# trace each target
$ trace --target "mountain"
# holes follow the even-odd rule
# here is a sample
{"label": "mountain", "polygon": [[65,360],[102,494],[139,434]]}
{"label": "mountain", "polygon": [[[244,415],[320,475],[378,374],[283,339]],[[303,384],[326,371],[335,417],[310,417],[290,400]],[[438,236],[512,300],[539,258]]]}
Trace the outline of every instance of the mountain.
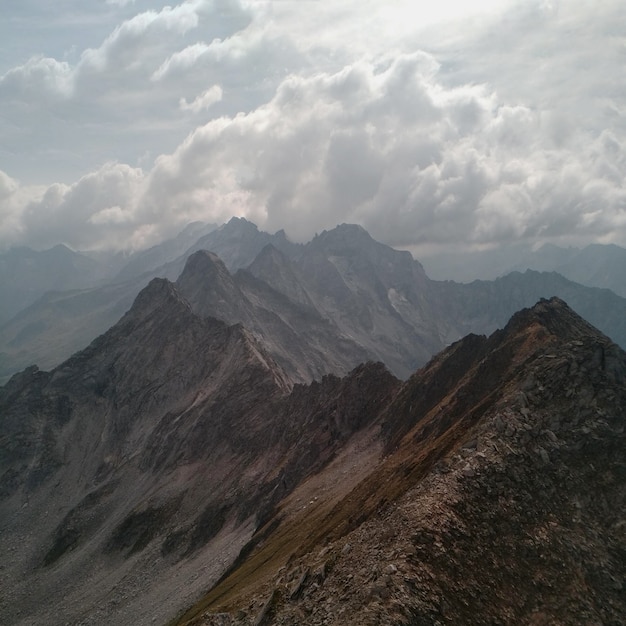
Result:
{"label": "mountain", "polygon": [[26,247],[13,248],[0,255],[0,326],[22,309],[30,305],[48,290],[67,290],[76,289],[92,285],[104,276],[104,270],[96,261],[82,254],[73,251],[63,245],[58,245],[48,250],[36,251]]}
{"label": "mountain", "polygon": [[241,323],[260,339],[267,350],[283,368],[293,382],[309,382],[329,373],[344,374],[360,363],[371,359],[371,354],[321,315],[313,308],[304,306],[288,298],[251,274],[241,270],[231,275],[222,261],[214,253],[199,250],[190,256],[183,272],[176,282],[177,288],[190,304],[194,312],[203,317],[214,317],[232,323]]}
{"label": "mountain", "polygon": [[175,238],[168,239],[159,244],[133,254],[116,275],[114,282],[125,282],[130,279],[149,273],[177,259],[197,241],[217,228],[217,224],[208,224],[201,222],[193,222],[186,226]]}
{"label": "mountain", "polygon": [[43,369],[53,368],[92,341],[94,337],[107,331],[129,309],[138,293],[149,281],[149,277],[143,276],[121,283],[114,283],[90,288],[56,292],[48,291],[34,303],[21,311],[0,328],[0,383],[7,381],[11,375],[35,363]]}
{"label": "mountain", "polygon": [[586,286],[610,289],[622,297],[626,297],[626,278],[622,269],[626,266],[626,249],[613,244],[592,244],[582,249],[570,247],[565,248],[550,244],[546,244],[536,249],[519,244],[491,250],[462,253],[441,254],[425,257],[422,261],[430,277],[439,280],[453,280],[463,282],[470,282],[477,279],[490,280],[503,276],[514,271],[523,272],[529,269],[541,272],[556,272],[568,279]]}
{"label": "mountain", "polygon": [[[154,278],[113,328],[50,373],[28,368],[0,389],[0,548],[3,558],[0,622],[8,624],[163,624],[179,615],[181,624],[371,624],[464,623],[620,623],[626,615],[623,592],[625,538],[623,533],[626,354],[556,298],[515,314],[505,328],[487,337],[471,335],[453,344],[402,383],[378,363],[364,363],[342,378],[330,374],[315,383],[295,385],[259,339],[241,324],[231,325],[197,312],[181,292],[193,283],[198,265],[209,264],[215,280],[228,281],[228,273],[209,252],[192,256],[181,284]],[[229,284],[216,286],[218,293],[231,296]]]}
{"label": "mountain", "polygon": [[553,269],[571,280],[586,285],[608,288],[622,297],[626,297],[626,276],[624,272],[626,265],[626,249],[615,245],[607,245],[593,244],[584,248],[567,263],[562,263]]}
{"label": "mountain", "polygon": [[[208,265],[206,278],[185,279],[185,289],[199,289],[199,297],[184,293],[198,314],[214,316],[229,324],[240,322],[263,341],[273,357],[286,369],[294,382],[308,382],[327,373],[344,374],[364,360],[383,361],[393,374],[404,379],[447,345],[468,333],[491,333],[520,308],[533,305],[538,299],[558,296],[622,346],[626,346],[626,300],[605,290],[576,284],[553,273],[537,272],[513,273],[493,281],[477,281],[467,284],[430,280],[421,264],[407,252],[395,250],[376,241],[360,226],[344,224],[323,232],[306,244],[292,244],[281,231],[273,235],[259,231],[255,225],[237,217],[205,235],[181,255],[159,267],[128,280],[86,290],[48,294],[0,328],[0,382],[5,382],[11,374],[33,363],[45,368],[54,367],[108,328],[127,310],[136,294],[155,276],[178,282],[189,258],[205,249],[218,257],[224,270],[213,274]],[[179,248],[200,231],[191,228],[164,247],[155,258]],[[218,279],[214,289],[208,284],[214,274]]]}
{"label": "mountain", "polygon": [[259,231],[257,226],[244,218],[233,217],[230,221],[201,238],[183,254],[177,260],[180,270],[189,256],[198,250],[208,250],[218,255],[231,272],[249,266],[266,245],[271,245],[290,256],[297,254],[301,246],[293,243],[288,240],[283,229],[272,235],[263,231]]}
{"label": "mountain", "polygon": [[626,354],[573,313],[563,302],[553,298],[515,315],[506,327],[489,337],[469,336],[451,346],[403,384],[377,416],[378,437],[364,438],[286,498],[275,518],[260,530],[227,575],[174,623],[195,625],[380,624],[618,624],[626,618],[626,603],[623,593],[626,540],[623,529],[626,397]]}
{"label": "mountain", "polygon": [[587,320],[607,334],[621,346],[626,346],[626,300],[618,296],[610,290],[583,286],[568,280],[556,272],[537,272],[528,269],[525,273],[514,272],[493,281],[477,281],[467,284],[453,283],[449,281],[433,283],[433,287],[445,308],[448,317],[461,335],[471,332],[476,333],[489,333],[503,325],[514,312],[541,298],[556,296],[564,300],[575,310]]}

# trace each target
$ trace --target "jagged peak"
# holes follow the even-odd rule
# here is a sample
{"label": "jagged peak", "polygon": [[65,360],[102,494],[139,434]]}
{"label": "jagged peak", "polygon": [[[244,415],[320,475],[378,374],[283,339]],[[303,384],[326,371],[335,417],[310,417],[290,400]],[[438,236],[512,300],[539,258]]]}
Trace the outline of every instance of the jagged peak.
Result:
{"label": "jagged peak", "polygon": [[271,243],[267,243],[262,249],[257,256],[253,262],[253,265],[259,261],[269,259],[273,261],[286,261],[286,256],[277,248]]}
{"label": "jagged peak", "polygon": [[314,238],[317,243],[331,241],[339,241],[343,242],[352,241],[374,241],[369,233],[361,226],[357,224],[343,223],[330,230],[325,230]]}
{"label": "jagged peak", "polygon": [[150,282],[137,296],[126,316],[135,318],[139,317],[143,317],[149,313],[168,304],[179,306],[189,309],[189,305],[182,297],[177,290],[175,284],[166,279],[160,278],[154,278]]}
{"label": "jagged peak", "polygon": [[257,225],[243,217],[238,217],[234,216],[227,222],[220,227],[220,230],[224,231],[257,233],[259,232]]}
{"label": "jagged peak", "polygon": [[563,340],[577,339],[583,336],[610,341],[602,333],[572,310],[566,302],[556,296],[549,299],[542,298],[532,307],[523,309],[514,314],[506,326],[504,332],[510,334],[538,323],[551,335]]}

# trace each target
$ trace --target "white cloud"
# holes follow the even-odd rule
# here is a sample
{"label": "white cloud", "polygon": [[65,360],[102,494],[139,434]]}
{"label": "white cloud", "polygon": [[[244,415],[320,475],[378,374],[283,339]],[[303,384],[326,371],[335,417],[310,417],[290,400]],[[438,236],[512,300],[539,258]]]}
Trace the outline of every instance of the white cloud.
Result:
{"label": "white cloud", "polygon": [[36,56],[31,58],[24,64],[8,71],[0,79],[0,96],[10,100],[16,99],[25,100],[35,97],[42,97],[46,99],[59,97],[66,98],[72,94],[73,88],[73,72],[68,62],[60,62],[54,59],[40,56]]}
{"label": "white cloud", "polygon": [[[37,55],[0,77],[0,131],[4,137],[6,172],[20,154],[25,162],[51,163],[50,151],[62,148],[83,164],[93,150],[92,174],[72,177],[73,185],[50,185],[46,191],[0,178],[0,210],[5,218],[0,233],[4,240],[48,246],[61,240],[78,247],[147,245],[192,219],[225,220],[234,214],[247,216],[270,230],[285,227],[300,240],[342,221],[358,221],[388,243],[408,246],[422,242],[492,242],[518,239],[568,241],[611,240],[626,244],[624,181],[626,173],[626,90],[622,82],[624,28],[618,1],[608,0],[592,8],[580,0],[565,3],[503,2],[487,16],[469,17],[459,26],[432,24],[456,3],[450,0],[426,15],[415,2],[373,3],[307,3],[306,20],[300,2],[197,1],[139,13],[123,22],[72,61]],[[147,152],[162,155],[142,170],[110,161],[135,163]],[[192,114],[203,113],[209,121],[200,127]]]}
{"label": "white cloud", "polygon": [[214,104],[222,100],[223,93],[221,87],[214,85],[194,99],[190,104],[185,98],[181,98],[179,102],[180,109],[184,111],[189,111],[196,114],[211,107]]}
{"label": "white cloud", "polygon": [[160,80],[167,76],[181,71],[185,71],[193,67],[198,60],[208,50],[209,46],[203,43],[196,43],[172,54],[166,59],[152,75],[151,78],[154,82]]}

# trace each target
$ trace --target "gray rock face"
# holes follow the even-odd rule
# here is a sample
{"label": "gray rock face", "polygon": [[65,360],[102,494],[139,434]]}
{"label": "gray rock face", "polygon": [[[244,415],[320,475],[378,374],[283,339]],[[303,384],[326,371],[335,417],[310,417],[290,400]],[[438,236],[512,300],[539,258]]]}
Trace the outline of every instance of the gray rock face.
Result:
{"label": "gray rock face", "polygon": [[[44,369],[55,366],[113,324],[130,305],[135,295],[155,276],[178,279],[195,309],[231,324],[241,322],[265,342],[272,355],[300,383],[331,372],[343,374],[367,359],[382,360],[394,374],[404,379],[445,346],[469,333],[490,333],[502,326],[516,310],[534,304],[539,298],[557,296],[569,302],[572,307],[622,346],[626,345],[626,300],[608,291],[579,286],[553,273],[514,273],[494,281],[477,281],[467,285],[429,280],[420,264],[409,255],[374,241],[361,227],[345,224],[321,234],[304,246],[290,243],[282,231],[271,236],[245,220],[236,218],[203,236],[181,256],[128,281],[79,292],[49,294],[0,329],[0,381],[34,362]],[[187,259],[204,248],[223,260],[219,272],[206,263],[204,280],[199,278],[201,271],[185,271]],[[171,243],[174,251],[193,234],[183,233]],[[147,267],[150,258],[172,258],[150,255],[136,259],[141,267]],[[181,273],[195,274],[195,288]],[[211,287],[212,271],[216,271],[215,286]]]}

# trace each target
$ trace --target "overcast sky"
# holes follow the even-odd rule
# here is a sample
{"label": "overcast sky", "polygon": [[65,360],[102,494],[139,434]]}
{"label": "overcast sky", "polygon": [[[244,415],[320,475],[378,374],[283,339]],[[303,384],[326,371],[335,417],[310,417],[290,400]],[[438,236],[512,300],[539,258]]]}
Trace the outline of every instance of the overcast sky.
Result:
{"label": "overcast sky", "polygon": [[246,217],[271,233],[283,227],[292,239],[302,241],[341,222],[360,223],[382,242],[420,252],[447,246],[480,246],[519,241],[581,245],[592,242],[626,244],[626,11],[622,0],[433,1],[409,0],[191,0],[177,4],[143,0],[24,0],[4,4],[0,32],[0,248],[21,244],[44,249],[62,241],[75,249],[139,249],[173,235],[190,221],[225,222],[233,215]]}

